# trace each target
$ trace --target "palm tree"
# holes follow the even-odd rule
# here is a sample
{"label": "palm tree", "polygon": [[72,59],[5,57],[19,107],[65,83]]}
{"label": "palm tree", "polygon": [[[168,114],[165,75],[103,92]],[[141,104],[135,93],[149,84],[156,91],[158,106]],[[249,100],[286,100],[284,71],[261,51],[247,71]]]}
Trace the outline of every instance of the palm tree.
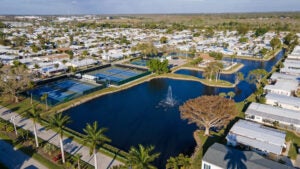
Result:
{"label": "palm tree", "polygon": [[227,94],[230,98],[231,100],[235,95],[236,94],[232,91],[229,91],[231,92],[227,92],[229,93]]}
{"label": "palm tree", "polygon": [[33,123],[35,139],[36,143],[36,147],[39,147],[38,137],[37,134],[36,123],[41,121],[41,117],[40,113],[34,105],[32,105],[32,111],[26,111],[25,116],[28,118],[32,119]]}
{"label": "palm tree", "polygon": [[179,154],[179,156],[177,158],[181,167],[181,169],[186,169],[190,168],[191,164],[191,159],[189,157],[182,154]]}
{"label": "palm tree", "polygon": [[224,92],[221,92],[220,94],[219,92],[219,96],[224,97],[224,98],[228,95]]}
{"label": "palm tree", "polygon": [[191,165],[191,159],[187,156],[182,155],[184,154],[180,154],[176,157],[171,157],[167,160],[166,169],[188,169]]}
{"label": "palm tree", "polygon": [[86,135],[83,139],[84,144],[89,144],[90,150],[90,154],[94,153],[94,159],[95,165],[94,163],[95,169],[97,169],[98,168],[97,163],[97,147],[102,145],[106,142],[111,142],[111,140],[103,134],[108,130],[106,128],[102,128],[98,129],[98,123],[97,121],[92,124],[94,125],[87,124],[86,128],[82,130],[86,133]]}
{"label": "palm tree", "polygon": [[166,169],[179,169],[180,167],[180,165],[178,159],[175,157],[171,157],[167,160]]}
{"label": "palm tree", "polygon": [[151,164],[155,159],[159,157],[160,153],[156,153],[152,154],[153,149],[154,151],[154,146],[145,147],[139,143],[138,148],[132,147],[130,149],[128,158],[127,165],[133,169],[156,169],[156,167],[155,166]]}
{"label": "palm tree", "polygon": [[233,67],[233,60],[237,57],[237,53],[234,53],[234,54],[230,56],[231,60],[231,71]]}
{"label": "palm tree", "polygon": [[78,153],[74,155],[74,159],[77,163],[77,168],[80,169],[80,162],[82,155],[79,153]]}
{"label": "palm tree", "polygon": [[71,122],[70,117],[68,116],[63,116],[62,113],[56,113],[56,114],[50,117],[48,124],[45,126],[47,130],[52,129],[56,131],[59,135],[60,145],[62,157],[62,162],[65,163],[64,151],[63,142],[63,133],[64,133],[63,129],[65,125]]}
{"label": "palm tree", "polygon": [[48,110],[48,104],[47,100],[48,96],[48,93],[43,93],[42,97],[41,95],[41,100],[44,101],[45,101],[46,106],[46,110]]}

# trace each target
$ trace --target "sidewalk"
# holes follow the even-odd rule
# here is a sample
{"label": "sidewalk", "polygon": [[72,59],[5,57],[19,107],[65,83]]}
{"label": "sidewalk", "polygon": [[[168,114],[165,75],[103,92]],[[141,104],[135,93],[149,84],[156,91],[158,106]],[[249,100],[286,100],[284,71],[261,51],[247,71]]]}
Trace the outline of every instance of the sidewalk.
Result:
{"label": "sidewalk", "polygon": [[0,161],[6,166],[11,169],[47,169],[47,168],[31,157],[25,154],[19,150],[14,150],[13,146],[3,140],[0,139]]}
{"label": "sidewalk", "polygon": [[[64,137],[63,141],[64,145],[64,151],[70,153],[70,154],[74,154],[78,153],[82,155],[82,160],[94,166],[94,162],[93,158],[94,157],[89,155],[89,148],[80,144],[69,138]],[[16,113],[12,112],[10,112],[7,108],[0,106],[0,117],[6,120],[11,120],[11,117],[15,116],[15,120],[14,120],[16,125],[32,132],[33,134],[33,124],[32,120],[25,118],[23,118]],[[38,137],[51,143],[59,147],[59,138],[57,134],[52,130],[45,130],[45,128],[39,124],[37,124],[37,129]],[[107,169],[115,165],[117,165],[122,164],[122,163],[114,159],[103,154],[98,152],[97,156],[98,160],[98,168],[101,169]]]}

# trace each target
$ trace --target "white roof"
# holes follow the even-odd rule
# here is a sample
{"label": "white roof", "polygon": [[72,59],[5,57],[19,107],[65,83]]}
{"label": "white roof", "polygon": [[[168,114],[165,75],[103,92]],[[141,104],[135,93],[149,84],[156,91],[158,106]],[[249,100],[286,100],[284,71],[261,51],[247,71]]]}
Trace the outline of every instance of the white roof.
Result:
{"label": "white roof", "polygon": [[280,108],[281,107],[277,107],[270,105],[255,103],[253,102],[248,108],[245,113],[246,114],[251,115],[255,115],[260,116],[264,118],[268,118],[276,121],[280,121],[292,124],[300,125],[300,112],[298,111]]}
{"label": "white roof", "polygon": [[274,72],[270,78],[276,80],[274,79],[279,80],[277,79],[281,80],[279,79],[286,80],[294,80],[299,82],[300,80],[300,75],[293,75],[287,74],[276,72]]}
{"label": "white roof", "polygon": [[289,80],[279,80],[273,85],[266,85],[264,88],[264,89],[269,90],[277,90],[290,92],[296,90],[298,86],[299,83],[297,81]]}
{"label": "white roof", "polygon": [[284,67],[285,68],[281,68],[280,71],[280,72],[288,74],[296,75],[300,75],[300,69],[292,69]]}
{"label": "white roof", "polygon": [[230,133],[228,137],[229,138],[235,137],[236,141],[239,143],[264,150],[277,154],[280,154],[283,146],[285,142],[285,138],[286,134],[283,132],[268,127],[262,126],[263,125],[257,123],[244,120],[239,120],[238,122],[234,124],[229,133]]}
{"label": "white roof", "polygon": [[265,96],[267,100],[273,100],[279,103],[280,104],[285,104],[295,106],[300,106],[300,98],[296,97],[283,95],[273,93],[269,93]]}

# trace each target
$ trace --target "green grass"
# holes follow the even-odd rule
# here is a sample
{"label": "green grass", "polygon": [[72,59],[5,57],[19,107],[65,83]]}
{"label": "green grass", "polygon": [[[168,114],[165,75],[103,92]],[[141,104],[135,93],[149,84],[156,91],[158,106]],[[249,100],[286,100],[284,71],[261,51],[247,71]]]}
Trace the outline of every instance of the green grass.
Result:
{"label": "green grass", "polygon": [[288,156],[292,159],[296,159],[297,155],[297,147],[300,147],[300,136],[298,136],[292,132],[290,131],[286,131],[286,139],[287,141],[291,141],[290,150],[289,148]]}
{"label": "green grass", "polygon": [[209,86],[226,87],[232,87],[235,85],[231,83],[223,80],[214,81],[216,80],[212,79],[211,81],[207,79],[203,79],[196,77],[188,75],[177,74],[169,73],[167,74],[165,74],[160,77],[162,77],[178,79],[186,80],[195,81],[202,83]]}

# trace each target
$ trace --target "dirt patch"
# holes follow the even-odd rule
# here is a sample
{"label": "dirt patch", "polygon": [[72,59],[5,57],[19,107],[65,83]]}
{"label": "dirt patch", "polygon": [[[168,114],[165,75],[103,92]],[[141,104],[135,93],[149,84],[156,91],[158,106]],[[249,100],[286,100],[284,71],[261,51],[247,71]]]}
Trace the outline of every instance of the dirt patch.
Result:
{"label": "dirt patch", "polygon": [[215,61],[216,60],[212,57],[208,55],[210,54],[202,53],[199,55],[202,59],[203,57],[203,60]]}

